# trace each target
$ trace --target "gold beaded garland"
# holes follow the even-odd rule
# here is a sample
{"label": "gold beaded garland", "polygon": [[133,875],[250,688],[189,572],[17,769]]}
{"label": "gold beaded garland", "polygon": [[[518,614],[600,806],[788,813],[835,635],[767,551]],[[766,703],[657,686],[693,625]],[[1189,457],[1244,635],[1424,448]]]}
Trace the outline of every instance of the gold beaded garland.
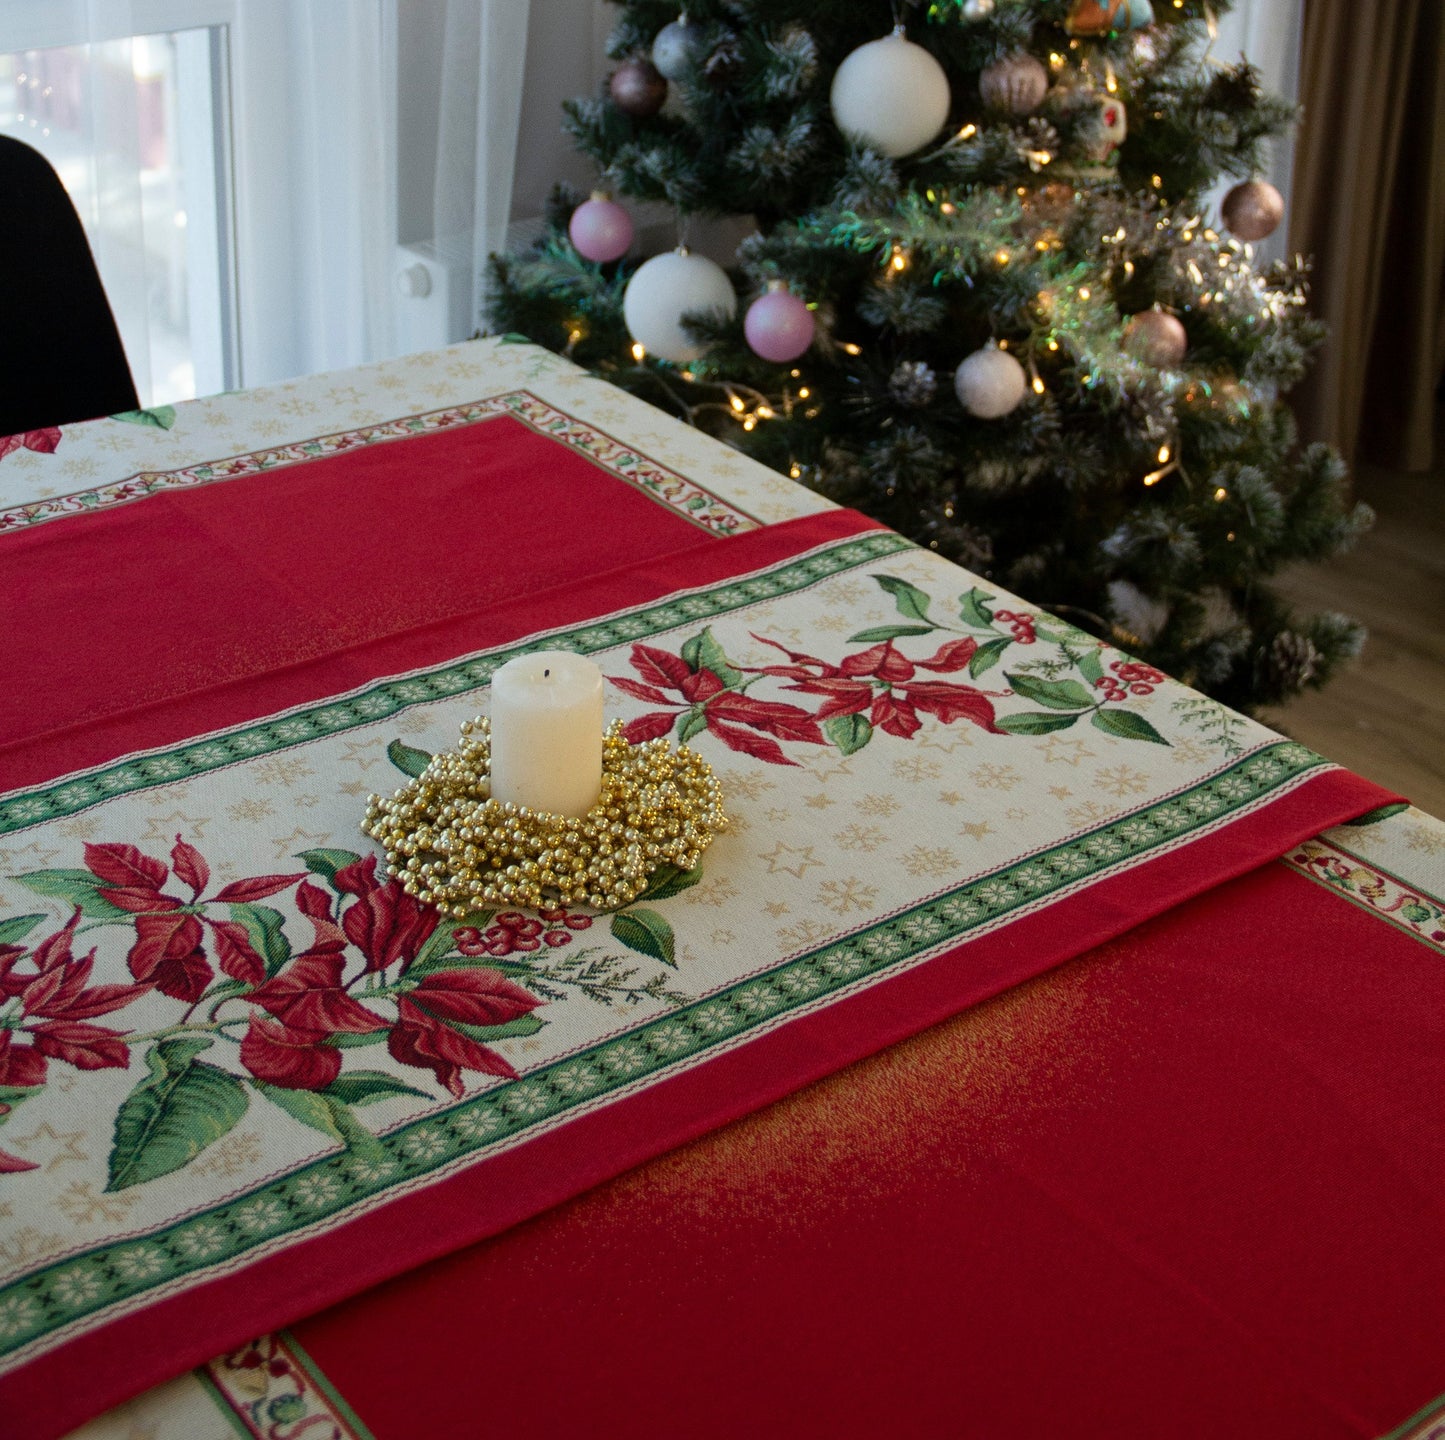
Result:
{"label": "gold beaded garland", "polygon": [[421,776],[389,797],[370,796],[362,830],[383,845],[389,871],[408,894],[460,920],[477,908],[502,905],[535,909],[550,903],[584,903],[603,911],[626,905],[645,890],[650,876],[663,865],[692,870],[713,838],[727,827],[720,786],[709,764],[684,745],[674,750],[664,738],[631,745],[623,738],[621,721],[612,723],[604,737],[601,787],[598,801],[583,818],[566,817],[498,801],[490,795],[490,721],[481,717],[463,723],[458,748],[434,755]]}

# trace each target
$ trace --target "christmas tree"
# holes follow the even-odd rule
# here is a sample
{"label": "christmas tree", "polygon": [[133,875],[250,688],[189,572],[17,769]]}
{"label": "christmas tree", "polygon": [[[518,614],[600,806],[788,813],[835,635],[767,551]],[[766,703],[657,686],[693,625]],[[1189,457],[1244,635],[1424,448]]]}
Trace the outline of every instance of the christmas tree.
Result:
{"label": "christmas tree", "polygon": [[[1218,0],[950,0],[889,7],[880,0],[686,0],[623,0],[610,51],[619,63],[600,96],[568,103],[565,124],[601,172],[598,195],[555,194],[548,232],[525,254],[493,259],[490,324],[534,339],[779,469],[1233,705],[1250,710],[1319,684],[1362,643],[1360,627],[1343,615],[1294,616],[1264,581],[1284,563],[1332,555],[1369,525],[1368,509],[1348,502],[1342,461],[1324,445],[1302,446],[1281,394],[1299,378],[1321,331],[1308,315],[1301,264],[1255,265],[1252,246],[1280,221],[1280,196],[1257,177],[1265,142],[1293,121],[1290,106],[1262,92],[1256,70],[1210,53]],[[731,272],[681,251],[632,262],[628,199],[672,206],[683,234],[691,216],[749,215],[757,221]],[[1203,194],[1222,174],[1238,180],[1213,224]]]}

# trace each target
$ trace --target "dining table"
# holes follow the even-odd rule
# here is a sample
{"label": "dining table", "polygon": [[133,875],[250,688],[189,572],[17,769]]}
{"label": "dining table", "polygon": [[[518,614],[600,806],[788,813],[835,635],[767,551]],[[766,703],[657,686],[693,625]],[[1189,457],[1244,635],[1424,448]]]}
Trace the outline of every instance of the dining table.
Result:
{"label": "dining table", "polygon": [[[0,438],[0,602],[8,680],[0,706],[0,1436],[5,1440],[442,1440],[446,1437],[1188,1437],[1445,1440],[1445,822],[1140,660],[517,336],[501,336],[278,384]],[[599,666],[619,754],[698,756],[718,782],[725,817],[682,863],[648,860],[642,891],[438,903],[445,848],[419,819],[404,851],[373,839],[378,804],[407,815],[489,712],[492,678],[509,660],[564,649]],[[611,811],[590,860],[608,872],[622,820]]]}

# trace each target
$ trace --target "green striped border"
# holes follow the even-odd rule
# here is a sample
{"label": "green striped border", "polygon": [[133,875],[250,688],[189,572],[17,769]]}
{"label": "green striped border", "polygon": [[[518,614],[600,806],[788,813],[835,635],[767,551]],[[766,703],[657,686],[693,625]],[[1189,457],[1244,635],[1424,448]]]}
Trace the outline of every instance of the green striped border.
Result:
{"label": "green striped border", "polygon": [[0,835],[70,816],[115,797],[181,781],[398,715],[408,707],[445,700],[486,686],[500,664],[532,649],[561,646],[588,655],[657,636],[683,624],[708,622],[748,606],[805,589],[815,583],[914,546],[892,532],[873,532],[704,590],[679,593],[653,605],[531,639],[400,678],[384,679],[356,692],[147,755],[134,757],[45,786],[0,798]]}
{"label": "green striped border", "polygon": [[800,1009],[970,937],[1063,890],[1176,843],[1190,833],[1238,814],[1329,763],[1299,744],[1276,742],[1186,790],[901,911],[682,1007],[441,1111],[432,1111],[378,1138],[384,1155],[370,1160],[344,1152],[332,1155],[144,1237],[110,1244],[54,1262],[0,1289],[0,1355],[7,1355],[99,1312],[326,1221],[401,1184],[416,1181],[643,1080]]}
{"label": "green striped border", "polygon": [[[1380,1440],[1434,1440],[1438,1437],[1445,1437],[1445,1394],[1423,1407],[1400,1425],[1383,1436]],[[1430,1429],[1425,1428],[1433,1421]]]}

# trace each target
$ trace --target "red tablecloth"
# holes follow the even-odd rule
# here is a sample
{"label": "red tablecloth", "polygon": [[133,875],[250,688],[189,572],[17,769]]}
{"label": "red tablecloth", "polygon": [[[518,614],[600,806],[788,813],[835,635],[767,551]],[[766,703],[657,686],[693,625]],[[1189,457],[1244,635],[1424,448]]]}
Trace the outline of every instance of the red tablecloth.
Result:
{"label": "red tablecloth", "polygon": [[[1428,1356],[1380,1316],[1438,1287],[1442,1249],[1420,1228],[1442,1155],[1424,1142],[1401,1171],[1402,1139],[1442,1097],[1438,1026],[1419,1002],[1442,957],[1296,876],[1236,877],[1391,796],[1260,732],[1226,763],[1201,755],[1165,784],[1143,767],[1162,737],[1145,718],[1098,728],[1129,753],[1107,782],[1134,799],[1045,842],[947,876],[949,849],[914,844],[906,895],[853,878],[825,895],[844,925],[800,921],[781,950],[751,953],[716,931],[715,960],[741,977],[675,1012],[707,1017],[714,996],[757,997],[757,975],[830,974],[817,999],[735,1002],[718,1038],[530,1125],[531,1082],[578,1071],[568,1054],[434,1113],[473,1124],[474,1147],[434,1174],[421,1119],[376,1132],[387,1153],[304,1151],[283,1116],[275,1169],[236,1188],[184,1189],[199,1168],[164,1173],[106,1243],[20,1268],[0,1306],[20,1337],[0,1385],[8,1415],[38,1440],[201,1359],[478,1240],[1013,986],[1027,987],[743,1127],[773,1159],[759,1174],[742,1168],[733,1131],[559,1214],[312,1322],[301,1337],[378,1435],[466,1433],[462,1417],[484,1413],[522,1434],[668,1429],[688,1405],[705,1412],[689,1433],[874,1433],[899,1414],[918,1432],[953,1433],[975,1413],[985,1433],[1028,1433],[1034,1414],[1071,1433],[1101,1433],[1131,1406],[1188,1433],[1194,1415],[1247,1414],[1256,1396],[1288,1434],[1322,1413],[1364,1435],[1430,1397]],[[296,751],[476,689],[510,644],[540,635],[604,655],[634,640],[632,696],[699,673],[682,638],[709,616],[790,655],[834,644],[787,607],[843,576],[822,617],[848,631],[882,585],[884,615],[946,602],[887,571],[915,563],[872,524],[842,511],[723,538],[511,420],[478,426],[312,458],[0,535],[0,576],[27,678],[0,745],[0,827],[87,855],[88,872],[47,858],[42,895],[115,885],[123,864],[148,896],[185,878],[206,921],[196,863],[94,825],[173,779],[214,780],[232,818],[255,814],[246,778]],[[906,662],[869,625],[849,685],[876,688],[872,785],[926,785],[944,762],[918,759],[914,705],[937,708],[941,755],[1033,694],[1057,713],[1080,691],[1001,664],[995,689],[941,699],[970,654],[928,621],[902,630]],[[755,761],[731,782],[755,802],[797,760],[773,741],[813,745],[792,715],[741,706],[715,737]],[[1019,1004],[1050,1013],[1049,1064],[1008,1044]],[[308,1216],[290,1167],[313,1196],[380,1164],[361,1197]],[[890,820],[892,846],[928,840],[962,797],[944,791],[936,814]],[[1202,894],[1120,948],[1039,982],[1044,971]],[[527,1373],[568,1378],[573,1395],[519,1410]],[[481,1281],[489,1298],[461,1334],[429,1330]],[[291,925],[360,904],[346,888],[277,916]],[[780,842],[765,873],[802,877],[821,860]],[[482,1407],[463,1357],[481,1346],[500,1370]],[[244,1238],[215,1261],[193,1246],[215,1218]],[[923,557],[917,576],[962,591],[975,581]],[[384,1397],[365,1331],[393,1335]],[[1369,1383],[1331,1381],[1346,1352],[1368,1357]],[[1095,979],[1113,1025],[1075,994],[1074,970]],[[1356,1254],[1334,1282],[1321,1259],[1346,1234]],[[999,599],[974,587],[963,612],[991,625]],[[625,1056],[621,1024],[578,1056]],[[783,827],[789,810],[750,804],[747,825]],[[1412,1061],[1386,1086],[1379,1061],[1403,1044]],[[1147,1374],[1097,1358],[1143,1347]],[[926,1065],[941,1044],[953,1058],[949,1084]],[[1363,1248],[1358,1232],[1379,1206],[1380,1245]],[[503,1144],[477,1126],[508,1112]],[[1043,754],[1024,728],[1011,755]],[[1332,1104],[1311,1112],[1307,1075]],[[914,664],[953,678],[935,692]],[[1410,1264],[1381,1273],[1383,1245]],[[143,1268],[163,1251],[176,1278]],[[990,764],[988,784],[1021,783]]]}

